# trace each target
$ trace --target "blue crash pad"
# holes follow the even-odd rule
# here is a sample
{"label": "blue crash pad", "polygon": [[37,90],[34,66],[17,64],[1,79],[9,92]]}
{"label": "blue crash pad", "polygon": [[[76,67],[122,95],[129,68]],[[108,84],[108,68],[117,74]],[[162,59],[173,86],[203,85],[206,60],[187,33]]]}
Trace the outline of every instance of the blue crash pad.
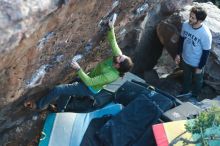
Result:
{"label": "blue crash pad", "polygon": [[52,113],[47,116],[42,133],[42,134],[41,138],[39,142],[39,146],[79,146],[91,120],[95,118],[99,118],[106,115],[114,115],[118,113],[118,112],[122,110],[122,105],[120,104],[113,104],[113,103],[108,105],[101,109],[88,113],[73,113],[69,112],[61,113]]}

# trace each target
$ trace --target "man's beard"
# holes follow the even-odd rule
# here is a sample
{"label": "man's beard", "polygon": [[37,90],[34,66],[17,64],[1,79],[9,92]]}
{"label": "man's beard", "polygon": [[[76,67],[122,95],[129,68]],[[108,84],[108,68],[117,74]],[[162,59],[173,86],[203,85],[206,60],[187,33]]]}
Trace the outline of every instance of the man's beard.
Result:
{"label": "man's beard", "polygon": [[189,24],[193,26],[197,24],[199,22],[195,22],[189,21]]}

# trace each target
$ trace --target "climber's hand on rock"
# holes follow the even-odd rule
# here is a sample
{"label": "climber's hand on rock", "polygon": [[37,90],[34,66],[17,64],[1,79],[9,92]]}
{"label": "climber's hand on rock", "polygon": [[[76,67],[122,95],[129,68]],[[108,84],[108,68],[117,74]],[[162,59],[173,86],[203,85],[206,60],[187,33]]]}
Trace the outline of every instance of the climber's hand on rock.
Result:
{"label": "climber's hand on rock", "polygon": [[76,61],[72,61],[71,63],[71,67],[75,70],[80,70],[81,67],[80,66]]}
{"label": "climber's hand on rock", "polygon": [[112,17],[109,19],[109,23],[108,23],[110,28],[113,28],[117,17],[117,14],[115,12]]}

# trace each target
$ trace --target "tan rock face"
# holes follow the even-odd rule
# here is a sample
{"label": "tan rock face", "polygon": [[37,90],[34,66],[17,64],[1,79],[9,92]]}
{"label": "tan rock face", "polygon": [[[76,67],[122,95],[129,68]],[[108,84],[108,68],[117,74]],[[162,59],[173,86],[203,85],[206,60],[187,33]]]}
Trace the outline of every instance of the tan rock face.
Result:
{"label": "tan rock face", "polygon": [[[49,87],[55,86],[55,84],[69,82],[75,74],[69,67],[69,63],[74,55],[79,52],[83,52],[84,47],[91,37],[97,32],[98,28],[97,26],[102,17],[110,10],[112,5],[111,1],[105,1],[105,3],[100,1],[69,1],[68,5],[63,5],[61,8],[51,12],[47,17],[41,17],[41,19],[35,20],[36,24],[30,25],[34,28],[30,28],[33,32],[29,36],[23,35],[22,39],[16,38],[18,43],[14,44],[18,47],[8,49],[4,47],[0,48],[1,53],[0,56],[1,60],[0,67],[0,106],[1,110],[0,127],[1,138],[0,145],[7,143],[16,144],[15,140],[22,145],[27,145],[23,143],[31,140],[22,137],[25,134],[31,136],[30,131],[36,128],[35,135],[41,130],[35,127],[30,128],[40,121],[41,117],[40,116],[38,121],[34,121],[30,119],[30,113],[22,108],[23,102],[26,96],[32,95],[33,98],[41,97]],[[90,60],[96,61],[102,57],[101,55],[96,57],[97,51],[90,55]],[[21,130],[14,131],[10,133],[9,129],[18,127],[16,126],[20,125]],[[29,117],[29,121],[23,119],[28,117]],[[7,44],[9,42],[3,42]],[[23,125],[21,123],[25,121]],[[84,65],[85,68],[88,67]]]}
{"label": "tan rock face", "polygon": [[[0,67],[0,109],[0,132],[1,138],[0,145],[7,143],[26,145],[35,135],[40,133],[41,128],[37,127],[37,123],[41,123],[43,117],[39,116],[36,121],[30,118],[31,113],[23,109],[22,105],[26,97],[34,98],[38,98],[45,94],[48,88],[50,88],[60,83],[66,83],[71,81],[75,75],[69,64],[73,57],[80,54],[83,56],[80,63],[85,70],[89,70],[93,66],[109,54],[110,50],[107,46],[105,41],[101,42],[101,40],[105,40],[104,34],[98,26],[99,22],[107,16],[108,16],[110,11],[115,11],[120,14],[117,20],[116,29],[118,35],[119,30],[119,24],[124,27],[132,21],[127,18],[136,20],[136,22],[140,21],[139,17],[144,16],[145,9],[141,9],[138,14],[133,14],[145,1],[134,1],[132,0],[113,4],[118,8],[113,9],[112,1],[109,0],[105,1],[88,0],[76,1],[72,0],[58,9],[52,11],[45,17],[39,17],[42,19],[34,19],[34,23],[30,23],[29,27],[32,31],[27,34],[17,30],[20,36],[16,36],[16,41],[2,41],[1,50],[0,56],[1,60]],[[45,13],[39,13],[39,15],[43,15]],[[37,129],[34,131],[31,129]],[[25,19],[24,21],[29,21]]]}
{"label": "tan rock face", "polygon": [[45,16],[56,9],[59,0],[35,0],[31,1],[15,0],[17,1],[9,0],[1,0],[0,3],[0,8],[1,12],[0,16],[1,20],[0,29],[1,36],[0,37],[0,51],[2,52],[9,51],[15,47],[18,46],[20,41],[25,37],[30,35],[36,29],[34,29],[38,21]]}
{"label": "tan rock face", "polygon": [[[101,60],[110,54],[110,49],[105,39],[105,22],[113,12],[119,13],[115,27],[117,37],[119,45],[127,55],[134,56],[138,56],[139,50],[149,48],[151,49],[146,52],[152,51],[152,44],[159,44],[158,39],[151,41],[156,35],[155,31],[157,23],[162,19],[161,14],[167,11],[171,12],[180,7],[172,7],[172,11],[171,9],[161,11],[161,0],[148,1],[140,0],[115,1],[109,0],[102,1],[98,0],[82,0],[78,1],[74,0],[51,1],[50,5],[32,17],[27,15],[18,22],[22,25],[29,21],[28,25],[21,29],[16,30],[16,32],[4,38],[5,41],[1,41],[0,66],[0,139],[0,145],[6,143],[26,145],[35,136],[40,133],[42,120],[45,116],[41,114],[33,117],[33,113],[24,109],[22,105],[26,98],[31,98],[36,99],[46,94],[48,90],[57,84],[70,82],[75,75],[69,64],[74,57],[79,55],[82,57],[79,61],[80,65],[87,71],[95,65]],[[145,53],[141,61],[145,63],[152,62],[150,57],[154,57],[152,53]],[[56,5],[59,5],[59,9],[56,9]],[[64,6],[60,4],[67,2]],[[6,25],[8,20],[4,20]],[[43,3],[47,1],[45,1],[38,1]],[[179,1],[171,1],[174,3]],[[102,25],[99,27],[100,21]]]}

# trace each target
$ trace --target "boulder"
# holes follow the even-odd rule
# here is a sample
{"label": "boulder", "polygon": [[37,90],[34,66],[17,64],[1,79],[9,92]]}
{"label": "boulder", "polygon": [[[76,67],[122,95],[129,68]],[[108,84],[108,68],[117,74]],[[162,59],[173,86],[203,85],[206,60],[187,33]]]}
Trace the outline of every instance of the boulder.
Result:
{"label": "boulder", "polygon": [[47,91],[58,84],[71,82],[75,76],[75,72],[71,69],[70,64],[71,60],[77,58],[82,68],[88,71],[100,61],[110,55],[111,50],[105,39],[107,21],[113,13],[117,13],[118,17],[116,22],[115,29],[116,34],[119,45],[125,54],[133,57],[135,61],[135,66],[141,65],[145,69],[152,68],[155,64],[160,55],[162,47],[156,35],[156,24],[176,10],[182,5],[186,4],[190,0],[185,0],[180,2],[176,0],[168,1],[170,0],[136,0],[116,1],[107,0],[103,1],[97,0],[83,0],[79,1],[73,0],[38,0],[26,1],[18,0],[14,1],[10,0],[0,0],[1,16],[0,33],[1,31],[0,48],[0,110],[0,145],[10,144],[11,145],[36,145],[40,132],[45,113],[36,113],[24,109],[23,105],[24,101],[30,98],[36,100],[49,92]]}

